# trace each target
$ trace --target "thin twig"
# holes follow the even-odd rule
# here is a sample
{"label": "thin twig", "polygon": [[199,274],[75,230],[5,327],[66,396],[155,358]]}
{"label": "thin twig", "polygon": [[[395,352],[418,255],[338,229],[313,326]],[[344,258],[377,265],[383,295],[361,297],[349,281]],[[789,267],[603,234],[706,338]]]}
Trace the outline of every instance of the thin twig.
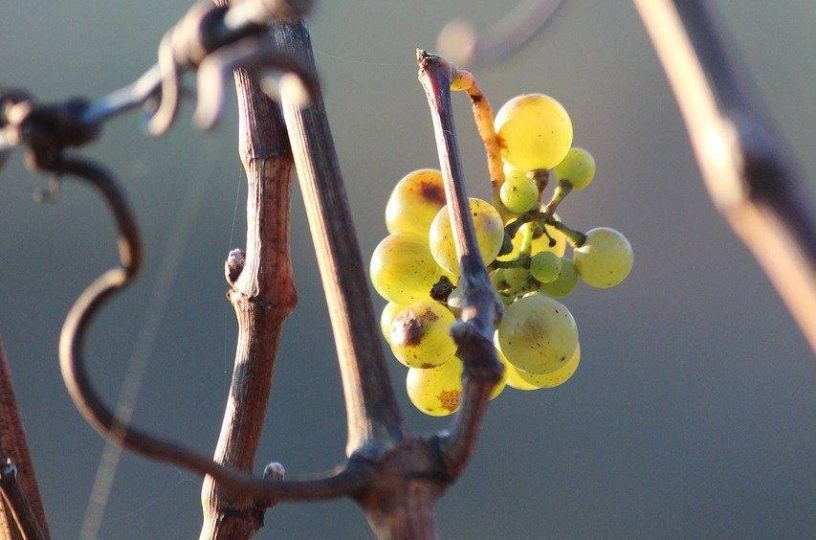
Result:
{"label": "thin twig", "polygon": [[[308,217],[336,344],[346,406],[348,426],[347,454],[379,455],[403,439],[405,433],[387,372],[361,254],[357,241],[332,136],[320,94],[307,108],[300,108],[300,97],[282,87],[281,102]],[[314,62],[308,30],[303,22],[273,24],[273,33],[280,50],[313,68]]]}
{"label": "thin twig", "polygon": [[701,0],[634,0],[669,79],[682,112],[695,154],[711,198],[737,234],[752,252],[786,304],[812,348],[816,350],[816,199],[782,139],[774,130],[758,98],[746,83],[747,71],[727,48],[724,32],[714,23]]}
{"label": "thin twig", "polygon": [[491,391],[500,379],[503,368],[497,357],[492,339],[496,324],[501,317],[502,309],[493,289],[478,249],[466,191],[464,177],[453,120],[450,89],[453,74],[451,66],[443,58],[418,50],[419,79],[425,91],[430,109],[455,246],[461,269],[460,285],[464,296],[460,321],[450,331],[457,344],[457,354],[464,362],[464,390],[460,409],[455,417],[449,437],[443,438],[441,447],[452,478],[457,477],[466,464],[473,452]]}
{"label": "thin twig", "polygon": [[131,213],[122,193],[109,173],[90,162],[75,158],[63,158],[58,172],[88,183],[101,194],[112,211],[117,225],[120,260],[120,267],[110,269],[94,281],[77,300],[66,318],[60,340],[60,366],[67,389],[76,406],[91,425],[107,438],[152,459],[169,463],[203,475],[210,475],[225,489],[253,498],[258,507],[270,506],[281,500],[316,500],[355,494],[367,480],[368,470],[352,459],[345,467],[318,478],[286,481],[265,480],[219,464],[209,458],[135,428],[129,427],[104,404],[93,387],[85,369],[83,344],[93,318],[110,296],[130,283],[141,264],[140,239]]}

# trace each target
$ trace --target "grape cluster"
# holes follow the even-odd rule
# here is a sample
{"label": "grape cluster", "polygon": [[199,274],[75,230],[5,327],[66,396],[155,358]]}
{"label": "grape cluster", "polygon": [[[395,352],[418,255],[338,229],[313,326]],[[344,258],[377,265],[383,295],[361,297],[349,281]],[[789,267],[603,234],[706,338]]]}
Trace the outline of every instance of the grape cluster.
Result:
{"label": "grape cluster", "polygon": [[[572,147],[573,134],[570,116],[558,101],[543,94],[525,94],[509,100],[497,113],[493,127],[500,142],[505,178],[492,203],[472,197],[469,202],[480,254],[505,312],[493,338],[500,358],[505,365],[504,376],[491,397],[497,396],[507,386],[525,391],[559,386],[572,376],[581,360],[576,322],[568,309],[556,299],[568,295],[580,280],[595,288],[609,288],[625,280],[633,265],[633,251],[625,236],[611,228],[595,228],[585,234],[567,227],[554,211],[569,193],[585,189],[595,177],[595,158],[583,148]],[[382,332],[397,360],[409,368],[406,382],[409,399],[421,412],[438,417],[456,412],[462,390],[463,366],[449,332],[461,308],[462,292],[456,285],[459,273],[441,172],[429,168],[413,171],[399,181],[388,200],[385,215],[389,235],[375,248],[370,265],[371,280],[378,293],[388,301],[380,320]],[[542,202],[550,182],[555,186],[547,203]]]}

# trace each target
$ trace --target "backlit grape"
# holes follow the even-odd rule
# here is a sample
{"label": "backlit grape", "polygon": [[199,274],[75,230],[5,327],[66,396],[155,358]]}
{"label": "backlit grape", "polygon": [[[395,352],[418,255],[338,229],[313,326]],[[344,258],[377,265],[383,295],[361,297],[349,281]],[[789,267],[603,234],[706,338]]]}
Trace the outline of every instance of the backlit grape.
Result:
{"label": "backlit grape", "polygon": [[401,310],[406,308],[407,306],[403,304],[398,304],[394,302],[388,302],[382,312],[380,319],[380,325],[381,331],[386,341],[390,346],[390,341],[391,325],[394,319]]}
{"label": "backlit grape", "polygon": [[446,203],[444,187],[441,174],[438,170],[430,169],[419,169],[408,174],[400,180],[392,192],[387,203],[385,213],[386,223],[389,233],[409,232],[427,237],[431,222],[438,212]]}
{"label": "backlit grape", "polygon": [[553,388],[562,384],[571,378],[576,371],[580,362],[581,353],[580,348],[580,344],[578,344],[572,356],[557,369],[549,373],[539,374],[532,374],[516,370],[515,375],[523,382],[538,389]]}
{"label": "backlit grape", "polygon": [[406,379],[406,388],[408,396],[413,405],[423,413],[433,416],[446,416],[455,412],[459,406],[463,388],[461,379],[463,370],[463,363],[457,358],[438,367],[427,369],[421,369],[413,368],[409,369]]}
{"label": "backlit grape", "polygon": [[513,98],[503,105],[495,117],[495,129],[503,144],[502,157],[516,168],[525,171],[536,169],[549,169],[561,162],[571,147],[573,136],[572,124],[568,113],[560,103],[551,97],[543,94],[524,94]]}
{"label": "backlit grape", "polygon": [[503,205],[511,212],[517,214],[521,214],[530,210],[536,206],[539,200],[539,193],[538,188],[534,180],[530,178],[524,173],[515,170],[509,175],[507,175],[505,180],[500,189],[500,199]]}
{"label": "backlit grape", "polygon": [[390,343],[392,351],[398,360],[405,365],[412,368],[430,368],[439,366],[455,358],[456,346],[450,334],[450,327],[456,320],[449,310],[435,301],[428,299],[410,305],[399,312],[392,322],[390,332]]}
{"label": "backlit grape", "polygon": [[595,161],[592,155],[587,151],[582,148],[575,147],[570,149],[566,156],[554,169],[555,176],[559,180],[567,180],[572,186],[574,190],[578,191],[587,187],[592,181],[594,177],[596,169]]}
{"label": "backlit grape", "polygon": [[[497,210],[483,199],[469,198],[469,205],[479,251],[485,266],[493,261],[501,248],[504,237],[504,232],[502,220]],[[443,207],[437,214],[431,225],[429,239],[431,253],[438,264],[447,271],[455,275],[459,275],[459,263],[454,244],[449,214],[447,207]]]}
{"label": "backlit grape", "polygon": [[381,296],[390,301],[402,304],[409,304],[427,298],[432,287],[444,273],[433,259],[426,238],[412,233],[398,233],[389,236],[382,240],[373,253],[370,264],[370,275],[374,287]]}
{"label": "backlit grape", "polygon": [[542,251],[532,256],[530,262],[530,267],[529,271],[536,280],[542,283],[549,283],[557,279],[561,272],[561,258],[552,252],[546,251]]}
{"label": "backlit grape", "polygon": [[572,261],[562,257],[560,272],[555,280],[547,283],[542,283],[539,288],[539,292],[551,297],[563,297],[571,293],[576,287],[578,280],[578,274]]}
{"label": "backlit grape", "polygon": [[608,288],[619,284],[627,277],[633,266],[633,251],[629,242],[623,234],[611,228],[601,227],[589,231],[586,236],[586,243],[574,250],[573,259],[577,272],[586,283],[592,286],[600,288]]}

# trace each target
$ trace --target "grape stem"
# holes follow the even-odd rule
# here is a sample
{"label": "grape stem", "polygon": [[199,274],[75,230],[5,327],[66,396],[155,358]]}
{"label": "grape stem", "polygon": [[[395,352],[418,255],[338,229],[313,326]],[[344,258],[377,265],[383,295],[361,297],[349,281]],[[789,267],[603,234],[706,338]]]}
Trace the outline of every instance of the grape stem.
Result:
{"label": "grape stem", "polygon": [[[538,210],[533,210],[521,215],[515,220],[505,226],[505,234],[511,238],[515,237],[521,227],[527,223],[535,223],[542,226],[546,225],[550,226],[564,234],[572,246],[579,247],[583,246],[586,241],[586,234],[569,227],[555,217],[552,213]],[[550,237],[544,228],[544,234]]]}
{"label": "grape stem", "polygon": [[457,345],[457,354],[464,362],[463,382],[464,386],[460,408],[455,417],[449,434],[440,437],[440,450],[450,474],[455,478],[461,473],[473,453],[491,392],[501,377],[503,366],[498,360],[492,339],[496,324],[501,317],[502,307],[496,296],[479,252],[465,188],[464,177],[453,120],[450,88],[455,76],[455,69],[443,58],[418,49],[417,60],[419,68],[418,77],[425,91],[430,109],[455,246],[461,269],[460,284],[463,290],[463,305],[460,321],[453,326],[451,333]]}
{"label": "grape stem", "polygon": [[786,304],[812,349],[816,352],[816,213],[816,200],[812,188],[788,150],[789,146],[774,129],[754,89],[746,70],[727,46],[727,37],[711,16],[702,0],[635,0],[635,4],[652,41],[672,87],[687,128],[695,155],[711,198],[732,228],[752,252]]}

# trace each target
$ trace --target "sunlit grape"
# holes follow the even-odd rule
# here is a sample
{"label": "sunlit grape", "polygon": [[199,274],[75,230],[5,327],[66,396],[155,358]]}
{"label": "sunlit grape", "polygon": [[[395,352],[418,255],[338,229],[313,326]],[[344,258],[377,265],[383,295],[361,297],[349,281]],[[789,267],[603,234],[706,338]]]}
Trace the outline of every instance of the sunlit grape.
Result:
{"label": "sunlit grape", "polygon": [[444,273],[432,257],[426,238],[412,233],[391,234],[379,243],[372,256],[370,264],[370,275],[374,287],[381,296],[390,301],[402,304],[409,304],[427,298],[432,287]]}
{"label": "sunlit grape", "polygon": [[[479,251],[483,261],[487,265],[495,259],[503,243],[504,233],[502,220],[496,209],[484,200],[473,198],[469,198],[469,205]],[[431,225],[429,238],[430,248],[433,257],[440,266],[452,274],[459,275],[459,263],[454,244],[448,209],[444,207],[439,210]]]}
{"label": "sunlit grape", "polygon": [[438,170],[430,169],[419,169],[408,174],[399,181],[392,192],[387,203],[385,213],[386,223],[389,233],[410,232],[426,237],[433,219],[446,202],[443,182],[441,174]]}
{"label": "sunlit grape", "polygon": [[450,327],[456,320],[449,310],[435,301],[428,299],[407,306],[397,314],[391,325],[390,332],[390,340],[391,350],[399,361],[408,367],[425,369],[439,366],[455,358],[456,346],[450,334]]}
{"label": "sunlit grape", "polygon": [[592,286],[600,288],[608,288],[619,284],[627,277],[633,266],[633,251],[629,242],[623,234],[611,228],[602,227],[591,230],[586,234],[586,243],[574,250],[573,259],[577,272],[586,283]]}
{"label": "sunlit grape", "polygon": [[555,176],[559,180],[567,180],[572,186],[574,190],[578,191],[587,187],[592,181],[594,177],[596,169],[595,161],[593,157],[589,152],[582,148],[575,147],[570,149],[564,158],[554,169]]}
{"label": "sunlit grape", "polygon": [[457,358],[438,367],[427,369],[421,369],[413,368],[409,369],[406,379],[406,389],[410,400],[415,407],[424,413],[433,416],[445,416],[454,413],[459,407],[463,387],[462,382],[463,363]]}
{"label": "sunlit grape", "polygon": [[534,293],[518,300],[506,308],[497,330],[497,341],[502,354],[513,366],[522,371],[535,374],[552,373],[561,367],[573,354],[578,342],[578,334],[576,324],[569,310],[561,303],[545,295]]}
{"label": "sunlit grape", "polygon": [[[578,343],[572,356],[557,369],[549,373],[537,374],[532,374],[516,370],[515,375],[523,382],[538,389],[553,388],[562,384],[571,378],[576,371],[580,362],[581,353],[579,344]],[[508,385],[510,383],[508,377]]]}
{"label": "sunlit grape", "polygon": [[502,142],[502,157],[516,168],[526,171],[536,169],[549,169],[561,162],[572,144],[573,132],[572,124],[568,113],[560,103],[549,96],[541,94],[524,94],[513,98],[503,105],[495,117],[495,129]]}
{"label": "sunlit grape", "polygon": [[572,261],[563,257],[561,260],[561,268],[557,278],[553,281],[546,283],[542,283],[538,289],[541,293],[551,297],[562,297],[571,293],[576,287],[578,280],[578,274]]}
{"label": "sunlit grape", "polygon": [[521,214],[535,207],[539,200],[539,193],[538,188],[534,180],[528,177],[524,172],[513,169],[511,169],[511,173],[506,175],[505,180],[500,189],[500,199],[503,205],[511,212],[517,214]]}
{"label": "sunlit grape", "polygon": [[407,306],[403,304],[398,304],[394,302],[388,302],[381,313],[380,324],[381,331],[386,341],[390,346],[390,341],[391,325],[394,319],[403,308],[404,310]]}

